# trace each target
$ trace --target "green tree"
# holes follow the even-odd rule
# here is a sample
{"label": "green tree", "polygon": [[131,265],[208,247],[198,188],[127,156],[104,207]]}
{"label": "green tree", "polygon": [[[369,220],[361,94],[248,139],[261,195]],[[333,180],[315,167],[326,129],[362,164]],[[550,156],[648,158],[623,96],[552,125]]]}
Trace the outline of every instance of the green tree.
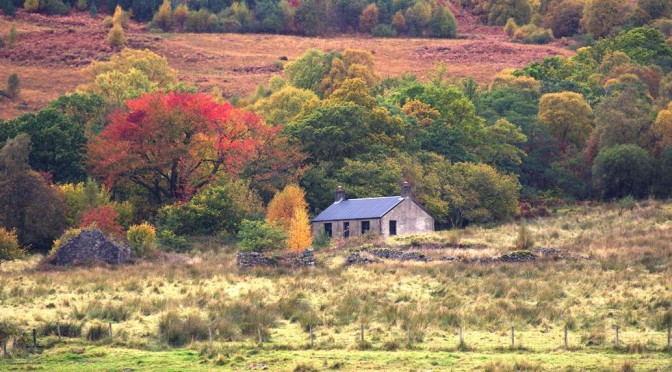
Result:
{"label": "green tree", "polygon": [[157,11],[154,16],[152,23],[160,28],[166,32],[171,30],[175,22],[171,2],[170,0],[164,0],[162,4]]}
{"label": "green tree", "polygon": [[621,198],[630,195],[637,197],[643,197],[648,194],[653,172],[652,159],[648,152],[637,145],[631,144],[623,144],[601,150],[595,159],[592,168],[593,186],[602,198],[612,199],[613,198]]}
{"label": "green tree", "polygon": [[235,235],[240,228],[241,222],[246,219],[253,219],[260,216],[262,212],[261,201],[257,195],[242,181],[226,181],[214,186],[200,190],[187,204],[175,204],[163,207],[159,212],[158,219],[161,229],[167,229],[178,235],[210,235],[219,234],[225,236]]}
{"label": "green tree", "polygon": [[493,0],[489,2],[488,15],[488,25],[504,26],[508,20],[508,19],[513,18],[518,25],[525,25],[531,22],[532,8],[527,0]]}
{"label": "green tree", "polygon": [[622,91],[603,99],[595,110],[596,133],[598,140],[598,148],[601,149],[627,143],[637,144],[641,147],[649,148],[651,139],[649,132],[653,119],[651,112],[651,106],[640,94],[636,89],[630,87]]}
{"label": "green tree", "polygon": [[20,80],[17,74],[16,73],[12,73],[8,78],[7,85],[7,92],[11,98],[15,98],[19,97],[20,93]]}
{"label": "green tree", "polygon": [[430,35],[434,37],[451,38],[455,38],[457,35],[457,22],[454,16],[450,10],[443,6],[437,5],[434,9],[429,25]]}
{"label": "green tree", "polygon": [[593,129],[593,113],[591,107],[586,103],[581,94],[570,92],[546,94],[541,97],[539,105],[539,121],[549,127],[550,131],[553,135],[559,141],[561,148],[565,148],[569,145],[574,145],[578,150],[583,149]]}
{"label": "green tree", "polygon": [[299,88],[311,90],[317,94],[321,94],[319,87],[322,80],[329,68],[326,55],[321,51],[314,49],[309,49],[301,56],[294,61],[287,63],[284,69],[289,83],[293,86]]}
{"label": "green tree", "polygon": [[266,123],[273,125],[284,125],[292,122],[301,114],[302,110],[312,102],[318,103],[319,99],[313,91],[305,89],[297,88],[293,86],[286,86],[274,92],[267,98],[263,98],[259,100],[252,106],[252,110],[260,114],[265,119]]}
{"label": "green tree", "polygon": [[379,20],[379,11],[378,7],[375,3],[371,3],[364,9],[359,17],[359,31],[370,33],[378,24]]}
{"label": "green tree", "polygon": [[276,250],[282,250],[286,248],[287,235],[282,230],[282,228],[276,227],[264,221],[244,220],[241,224],[241,228],[237,236],[239,249],[244,252],[262,252]]}
{"label": "green tree", "polygon": [[367,111],[364,107],[351,103],[323,103],[303,118],[296,122],[287,125],[285,129],[288,135],[296,141],[306,153],[310,155],[313,161],[333,161],[340,162],[345,158],[352,158],[358,154],[365,153],[370,146],[370,133],[368,124],[366,119]]}
{"label": "green tree", "polygon": [[295,20],[300,32],[306,35],[311,36],[321,35],[326,29],[327,21],[327,7],[328,5],[326,0],[306,0],[301,2],[295,12]]}
{"label": "green tree", "polygon": [[5,124],[12,129],[6,132],[7,137],[3,138],[0,134],[0,144],[21,133],[25,133],[31,136],[32,148],[30,155],[30,166],[37,171],[47,172],[51,174],[55,182],[78,182],[86,179],[86,173],[84,164],[86,145],[87,141],[84,135],[84,129],[77,124],[72,122],[66,115],[53,109],[47,108],[35,114],[26,114]]}
{"label": "green tree", "polygon": [[444,198],[448,203],[449,207],[448,220],[454,226],[462,226],[465,221],[479,223],[483,223],[507,220],[517,214],[518,197],[521,186],[514,176],[500,174],[492,167],[486,164],[458,163],[453,166],[447,182],[443,189]]}
{"label": "green tree", "polygon": [[620,0],[589,0],[585,7],[583,17],[581,22],[585,30],[597,37],[601,37],[605,36],[616,26],[622,24],[626,11],[626,4]]}
{"label": "green tree", "polygon": [[17,34],[16,30],[15,25],[12,24],[8,33],[6,42],[6,46],[11,49],[12,48],[14,48],[16,44]]}
{"label": "green tree", "polygon": [[21,246],[42,250],[46,250],[50,248],[54,239],[58,237],[65,229],[64,203],[57,190],[46,182],[43,177],[30,169],[28,161],[30,150],[30,136],[22,134],[8,141],[0,151],[0,225],[8,229],[15,230]]}
{"label": "green tree", "polygon": [[506,173],[518,173],[518,169],[522,161],[526,154],[520,147],[527,142],[527,137],[523,134],[521,129],[505,119],[499,119],[492,125],[486,126],[483,135],[484,140],[482,144],[477,147],[476,151],[480,160],[485,163],[495,167],[498,171]]}

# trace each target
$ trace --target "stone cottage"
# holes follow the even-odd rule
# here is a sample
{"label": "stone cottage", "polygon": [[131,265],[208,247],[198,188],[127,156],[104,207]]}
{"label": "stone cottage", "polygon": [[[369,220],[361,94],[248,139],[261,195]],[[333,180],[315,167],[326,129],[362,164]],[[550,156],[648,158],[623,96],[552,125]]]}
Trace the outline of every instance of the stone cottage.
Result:
{"label": "stone cottage", "polygon": [[312,231],[315,236],[323,231],[331,237],[347,238],[364,234],[368,232],[380,234],[386,237],[407,234],[427,233],[434,231],[434,219],[412,198],[410,185],[404,181],[400,196],[353,199],[347,199],[343,188],[339,186],[335,195],[335,202],[312,220]]}

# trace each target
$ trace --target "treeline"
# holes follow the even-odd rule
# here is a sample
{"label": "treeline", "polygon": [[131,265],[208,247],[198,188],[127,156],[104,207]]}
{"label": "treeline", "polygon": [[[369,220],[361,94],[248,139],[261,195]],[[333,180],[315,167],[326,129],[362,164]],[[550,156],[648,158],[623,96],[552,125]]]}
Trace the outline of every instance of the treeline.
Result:
{"label": "treeline", "polygon": [[[8,229],[16,229],[22,244],[45,248],[66,227],[98,226],[115,235],[135,224],[151,222],[163,246],[186,250],[189,235],[214,235],[245,240],[245,246],[266,247],[284,235],[295,249],[306,244],[308,213],[316,214],[332,203],[336,185],[344,186],[349,197],[372,197],[398,194],[401,180],[409,181],[417,198],[443,227],[503,221],[517,215],[530,216],[546,213],[544,208],[568,200],[669,197],[672,182],[672,48],[658,29],[636,28],[583,48],[572,58],[553,57],[518,70],[504,71],[487,86],[480,86],[472,80],[447,81],[440,65],[431,80],[424,83],[409,75],[381,80],[370,52],[350,49],[327,53],[313,49],[285,65],[283,76],[275,76],[252,96],[225,102],[218,91],[205,95],[179,83],[176,71],[161,57],[149,51],[124,50],[108,62],[95,63],[86,70],[89,81],[74,94],[61,97],[44,110],[0,124],[0,206],[0,224]],[[269,216],[268,208],[275,203],[279,212]],[[102,192],[102,199],[89,196]]]}

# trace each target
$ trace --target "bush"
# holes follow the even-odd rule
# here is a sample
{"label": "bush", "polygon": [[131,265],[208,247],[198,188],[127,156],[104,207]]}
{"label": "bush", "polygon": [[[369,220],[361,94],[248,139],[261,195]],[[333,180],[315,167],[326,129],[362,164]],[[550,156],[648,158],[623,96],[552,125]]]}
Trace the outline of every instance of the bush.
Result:
{"label": "bush", "polygon": [[79,226],[81,228],[92,227],[96,227],[101,230],[104,234],[112,237],[119,238],[123,237],[124,235],[122,226],[117,222],[118,214],[112,205],[104,205],[95,207],[82,213],[82,219]]}
{"label": "bush", "polygon": [[246,220],[241,223],[241,228],[238,234],[238,246],[241,252],[259,252],[282,249],[286,249],[286,241],[288,237],[281,228],[275,227],[268,223],[263,221],[254,221]]}
{"label": "bush", "polygon": [[518,251],[529,250],[535,245],[534,238],[532,233],[527,226],[526,221],[522,218],[519,226],[518,235],[516,240],[515,247]]}
{"label": "bush", "polygon": [[176,234],[169,230],[163,229],[158,231],[157,236],[158,245],[169,250],[177,252],[185,252],[190,250],[191,246],[188,242],[185,237]]}
{"label": "bush", "polygon": [[526,24],[530,22],[532,14],[532,8],[527,0],[491,0],[488,12],[488,25],[504,26],[508,20],[508,19],[513,18],[517,24]]}
{"label": "bush", "polygon": [[26,0],[24,3],[23,7],[26,11],[30,12],[34,12],[38,11],[39,7],[39,0]]}
{"label": "bush", "polygon": [[67,13],[70,9],[69,5],[65,4],[60,0],[45,0],[40,2],[40,11],[45,13],[49,15],[62,15]]}
{"label": "bush", "polygon": [[171,346],[183,346],[193,341],[206,340],[209,336],[208,326],[205,320],[196,314],[189,314],[182,316],[176,312],[171,311],[162,315],[159,320],[159,329],[161,340]]}
{"label": "bush", "polygon": [[[529,24],[523,26],[517,27],[517,25],[513,31],[513,39],[520,41],[527,44],[542,44],[547,43],[554,40],[551,30],[538,27],[533,24]],[[511,28],[516,23],[507,23],[507,27]],[[507,28],[507,34],[510,32]]]}
{"label": "bush", "polygon": [[123,28],[127,27],[128,26],[129,18],[129,14],[125,11],[118,5],[117,5],[115,9],[114,13],[112,17],[112,24],[114,25],[118,25]]}
{"label": "bush", "polygon": [[395,29],[390,25],[386,24],[379,24],[373,28],[371,32],[374,37],[383,37],[381,38],[390,37],[396,37],[397,33]]}
{"label": "bush", "polygon": [[106,16],[103,21],[104,26],[109,28],[113,26],[113,20],[111,16]]}
{"label": "bush", "polygon": [[108,34],[107,40],[110,45],[115,46],[120,46],[124,44],[125,40],[125,36],[123,28],[118,24],[115,23],[113,27],[111,29]]}
{"label": "bush", "polygon": [[24,250],[19,246],[18,239],[16,233],[12,231],[9,231],[2,227],[0,227],[0,262],[13,260],[19,257],[24,254]]}
{"label": "bush", "polygon": [[6,45],[9,49],[14,47],[16,43],[17,35],[16,29],[14,25],[13,24],[10,28],[7,38]]}
{"label": "bush", "polygon": [[86,337],[88,341],[98,341],[104,338],[109,336],[109,326],[98,321],[95,321],[90,324],[88,328],[86,333]]}
{"label": "bush", "polygon": [[326,248],[330,246],[331,242],[331,238],[327,233],[326,231],[322,230],[318,235],[313,238],[313,243],[312,245],[314,250],[318,250]]}
{"label": "bush", "polygon": [[133,253],[137,257],[143,257],[155,252],[157,247],[156,242],[156,231],[154,227],[147,223],[142,223],[144,224],[130,226],[126,236]]}
{"label": "bush", "polygon": [[513,37],[515,32],[518,28],[518,26],[516,22],[513,18],[509,18],[506,23],[504,27],[505,32],[509,37]]}
{"label": "bush", "polygon": [[9,95],[13,98],[17,98],[20,94],[20,80],[17,74],[13,72],[8,78],[7,87],[7,91]]}
{"label": "bush", "polygon": [[57,250],[71,239],[79,235],[82,231],[81,229],[75,228],[70,228],[64,232],[63,233],[58,239],[54,240],[50,253],[51,254],[55,253]]}
{"label": "bush", "polygon": [[224,185],[214,186],[200,190],[188,204],[176,204],[163,207],[159,212],[158,216],[159,226],[163,229],[170,230],[179,235],[214,235],[233,236],[239,231],[241,220],[261,217],[262,207],[260,198],[242,182],[231,182]]}

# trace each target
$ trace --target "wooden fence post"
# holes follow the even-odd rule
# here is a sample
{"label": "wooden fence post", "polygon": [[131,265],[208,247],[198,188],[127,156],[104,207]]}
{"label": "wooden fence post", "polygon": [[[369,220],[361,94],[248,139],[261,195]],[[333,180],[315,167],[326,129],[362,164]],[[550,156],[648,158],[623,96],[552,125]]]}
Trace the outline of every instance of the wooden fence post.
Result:
{"label": "wooden fence post", "polygon": [[615,327],[615,346],[617,349],[620,345],[619,340],[619,330],[620,326],[617,324]]}
{"label": "wooden fence post", "polygon": [[111,340],[113,337],[112,323],[110,321],[109,326],[109,336]]}
{"label": "wooden fence post", "polygon": [[258,339],[259,346],[261,346],[263,343],[262,333],[261,332],[260,327],[257,327]]}
{"label": "wooden fence post", "polygon": [[513,325],[511,328],[511,348],[513,349],[515,346],[515,331]]}
{"label": "wooden fence post", "polygon": [[7,358],[7,340],[4,340],[3,338],[2,343],[3,358]]}
{"label": "wooden fence post", "polygon": [[364,343],[364,327],[363,322],[360,326],[360,343]]}
{"label": "wooden fence post", "polygon": [[37,352],[37,332],[36,328],[33,328],[32,330],[33,346],[34,352]]}
{"label": "wooden fence post", "polygon": [[462,326],[460,324],[459,329],[459,345],[460,347],[464,347],[463,332]]}
{"label": "wooden fence post", "polygon": [[311,325],[309,325],[309,334],[310,346],[311,350],[313,348],[314,338],[313,330]]}
{"label": "wooden fence post", "polygon": [[212,343],[213,339],[213,337],[212,328],[210,324],[208,326],[208,330],[209,342]]}
{"label": "wooden fence post", "polygon": [[672,325],[672,324],[668,324],[667,327],[667,352],[670,353],[671,349],[671,339],[672,331],[671,333]]}
{"label": "wooden fence post", "polygon": [[62,334],[61,333],[60,322],[57,322],[57,330],[58,340],[61,341]]}
{"label": "wooden fence post", "polygon": [[569,349],[568,346],[568,327],[569,326],[565,325],[564,330],[564,345],[565,349]]}

